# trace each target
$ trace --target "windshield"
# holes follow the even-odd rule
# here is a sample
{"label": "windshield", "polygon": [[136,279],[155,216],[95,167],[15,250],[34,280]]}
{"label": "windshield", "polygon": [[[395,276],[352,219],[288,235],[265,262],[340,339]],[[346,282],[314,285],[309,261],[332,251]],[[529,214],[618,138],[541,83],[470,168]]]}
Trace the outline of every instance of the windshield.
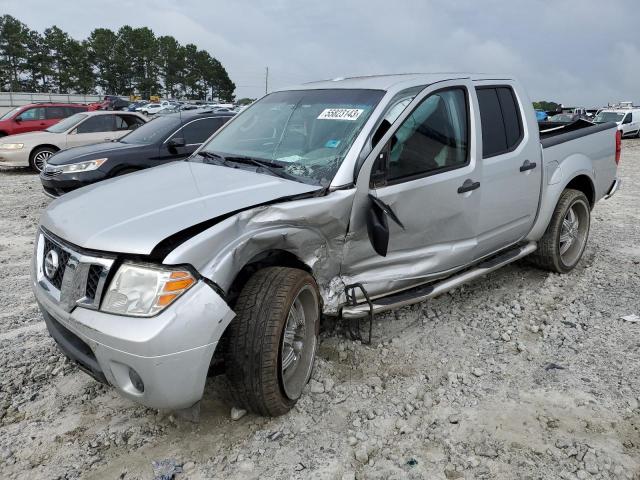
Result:
{"label": "windshield", "polygon": [[181,123],[180,119],[176,117],[165,116],[156,118],[134,130],[120,139],[120,142],[130,144],[152,144],[165,139],[170,134],[180,127]]}
{"label": "windshield", "polygon": [[570,122],[574,121],[577,117],[577,115],[573,114],[559,114],[551,116],[546,119],[550,122]]}
{"label": "windshield", "polygon": [[[373,110],[385,93],[378,90],[330,89],[290,91],[273,93],[256,102],[203,147],[203,151],[222,155],[233,162],[233,157],[249,157],[279,166],[285,174],[303,182],[326,186],[330,183],[354,140]],[[202,157],[194,157],[193,161],[202,161]]]}
{"label": "windshield", "polygon": [[619,122],[623,120],[624,114],[615,112],[601,112],[595,117],[594,122],[596,123]]}
{"label": "windshield", "polygon": [[78,113],[64,119],[50,127],[45,130],[52,133],[62,133],[66,131],[75,126],[87,117],[87,115],[82,113]]}
{"label": "windshield", "polygon": [[9,119],[10,118],[19,111],[22,107],[16,107],[5,113],[5,114],[0,117],[0,121]]}

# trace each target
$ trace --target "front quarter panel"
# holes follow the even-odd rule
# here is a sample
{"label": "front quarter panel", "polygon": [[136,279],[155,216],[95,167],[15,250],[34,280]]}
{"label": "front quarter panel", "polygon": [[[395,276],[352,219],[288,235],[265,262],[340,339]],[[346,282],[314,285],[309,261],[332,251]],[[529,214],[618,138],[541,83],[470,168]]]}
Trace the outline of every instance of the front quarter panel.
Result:
{"label": "front quarter panel", "polygon": [[333,191],[325,196],[272,204],[245,210],[220,222],[183,243],[168,254],[163,263],[168,264],[191,264],[205,277],[227,291],[242,268],[261,253],[277,250],[284,251],[294,255],[310,269],[319,286],[323,299],[325,313],[336,313],[342,291],[339,278],[344,243],[355,189]]}

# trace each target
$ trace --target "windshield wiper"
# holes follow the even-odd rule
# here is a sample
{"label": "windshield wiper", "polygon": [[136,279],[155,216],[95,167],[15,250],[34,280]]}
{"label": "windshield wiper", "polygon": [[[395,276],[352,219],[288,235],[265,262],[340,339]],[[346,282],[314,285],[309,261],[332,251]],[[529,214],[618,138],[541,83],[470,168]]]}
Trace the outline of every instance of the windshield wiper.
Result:
{"label": "windshield wiper", "polygon": [[292,175],[278,169],[284,168],[284,166],[276,163],[263,160],[259,160],[255,158],[247,156],[225,156],[221,154],[203,150],[196,153],[197,154],[209,159],[219,160],[224,166],[231,166],[230,162],[253,165],[268,171],[273,175],[278,177],[296,181],[301,181],[293,175]]}

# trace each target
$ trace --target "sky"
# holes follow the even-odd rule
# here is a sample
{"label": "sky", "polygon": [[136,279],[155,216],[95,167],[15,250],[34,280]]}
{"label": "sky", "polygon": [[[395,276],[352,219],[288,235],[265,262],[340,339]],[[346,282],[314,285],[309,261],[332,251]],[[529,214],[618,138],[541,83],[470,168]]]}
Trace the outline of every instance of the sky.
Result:
{"label": "sky", "polygon": [[474,72],[507,74],[517,77],[527,89],[532,100],[556,101],[567,106],[602,106],[609,102],[630,101],[640,104],[640,11],[637,0],[273,0],[263,2],[243,0],[224,1],[214,0],[121,0],[117,2],[86,0],[66,0],[53,3],[49,0],[0,0],[0,14],[11,14],[32,28],[41,31],[55,24],[77,39],[84,39],[96,27],[116,29],[125,24],[137,27],[148,26],[158,35],[172,35],[182,43],[194,43],[220,60],[237,86],[236,97],[259,97],[265,93],[265,67],[269,68],[269,90],[314,80],[361,75],[414,72]]}

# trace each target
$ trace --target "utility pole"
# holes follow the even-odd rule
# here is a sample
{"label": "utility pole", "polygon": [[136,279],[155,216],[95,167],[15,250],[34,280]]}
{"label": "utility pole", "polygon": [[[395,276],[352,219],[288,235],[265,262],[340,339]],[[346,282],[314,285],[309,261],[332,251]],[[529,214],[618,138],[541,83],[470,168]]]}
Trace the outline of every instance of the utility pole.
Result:
{"label": "utility pole", "polygon": [[267,65],[265,75],[265,96],[268,92],[268,80],[269,72],[269,68]]}

